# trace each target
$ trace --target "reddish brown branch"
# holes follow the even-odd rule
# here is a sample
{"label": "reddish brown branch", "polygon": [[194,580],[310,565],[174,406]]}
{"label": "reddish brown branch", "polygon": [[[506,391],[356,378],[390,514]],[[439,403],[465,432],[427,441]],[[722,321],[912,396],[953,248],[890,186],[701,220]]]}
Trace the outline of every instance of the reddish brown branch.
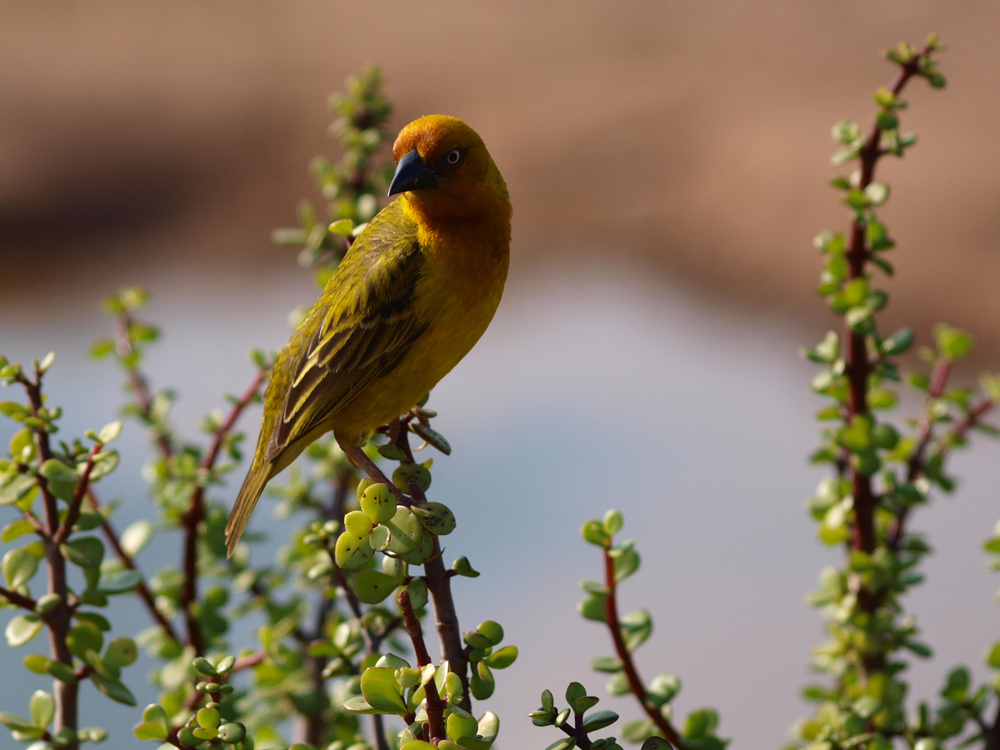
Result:
{"label": "reddish brown branch", "polygon": [[913,482],[922,474],[924,467],[924,455],[933,435],[934,418],[931,412],[932,402],[941,396],[947,383],[951,368],[951,361],[942,355],[937,362],[932,372],[925,411],[918,426],[916,444],[915,448],[908,462],[908,481]]}
{"label": "reddish brown branch", "polygon": [[[401,587],[397,598],[403,617],[404,626],[411,640],[419,668],[432,664],[423,636],[420,623],[414,612],[407,588]],[[445,738],[444,717],[444,704],[438,692],[435,680],[431,678],[425,685],[426,709],[428,720],[427,730],[429,734],[428,740],[436,745],[438,740]]]}
{"label": "reddish brown branch", "polygon": [[267,654],[264,652],[258,652],[250,656],[238,659],[228,674],[233,674],[250,669],[260,664],[267,658]]}
{"label": "reddish brown branch", "polygon": [[[439,540],[435,535],[431,555],[424,563],[424,578],[433,608],[440,648],[444,659],[448,661],[450,669],[461,678],[463,697],[459,704],[464,710],[471,711],[471,698],[469,686],[469,660],[463,644],[461,631],[451,587],[451,577],[443,562]],[[414,463],[413,454],[408,442],[409,432],[408,425],[413,415],[408,415],[391,422],[387,430],[390,440],[406,454],[403,463]],[[409,487],[414,504],[421,505],[427,501],[422,490],[416,482],[410,482]]]}
{"label": "reddish brown branch", "polygon": [[[56,498],[52,493],[44,476],[39,475],[37,479],[43,499],[46,532],[49,539],[54,535],[59,525],[59,516]],[[43,374],[36,368],[34,380],[30,380],[23,374],[17,379],[23,386],[28,397],[32,416],[40,419],[40,412],[43,407],[43,401],[41,387]],[[48,432],[44,429],[35,429],[34,434],[36,450],[40,467],[46,461],[52,458]]]}
{"label": "reddish brown branch", "polygon": [[[193,609],[197,599],[197,556],[199,527],[204,518],[204,500],[205,484],[199,484],[193,493],[190,507],[183,520],[185,541],[183,556],[184,584],[181,592],[180,603],[187,625],[187,640],[199,656],[204,654],[205,644]],[[259,372],[252,380],[238,400],[233,404],[227,417],[215,431],[212,442],[199,467],[208,474],[213,468],[226,438],[245,409],[258,395],[261,387],[267,376],[265,372]]]}
{"label": "reddish brown branch", "polygon": [[30,611],[34,611],[36,604],[35,600],[4,588],[0,586],[0,596],[5,598],[11,603],[17,606]]}
{"label": "reddish brown branch", "polygon": [[[73,656],[69,649],[67,641],[72,613],[68,603],[68,588],[66,574],[66,563],[58,544],[53,541],[59,529],[60,524],[57,502],[44,477],[39,474],[38,481],[43,498],[45,511],[45,533],[43,537],[47,567],[47,592],[58,595],[59,603],[45,615],[49,636],[50,654],[53,659],[73,668]],[[67,729],[72,731],[74,739],[68,746],[68,750],[76,750],[79,745],[75,738],[78,727],[78,699],[79,683],[70,684],[54,679],[53,692],[55,703],[54,730]],[[24,387],[31,406],[32,415],[39,419],[43,407],[42,388],[43,372],[36,366],[33,381],[22,375],[18,380]],[[34,431],[36,449],[40,466],[52,457],[48,431],[42,428]]]}
{"label": "reddish brown branch", "polygon": [[677,750],[685,750],[685,746],[679,734],[668,719],[649,701],[646,690],[635,666],[631,654],[627,648],[622,635],[616,600],[617,582],[615,576],[614,561],[606,547],[604,551],[605,569],[605,586],[609,592],[605,599],[605,616],[615,646],[616,652],[622,664],[631,691],[640,703],[647,716],[657,727],[664,738],[676,746]]}
{"label": "reddish brown branch", "polygon": [[[88,497],[95,510],[101,517],[101,526],[106,538],[120,560],[128,570],[140,570],[132,557],[125,552],[121,546],[119,536],[110,522],[100,511],[101,505],[93,490],[88,491]],[[144,602],[149,613],[170,639],[180,645],[181,642],[170,622],[156,604],[155,599],[148,587],[144,576],[136,587],[136,591]]]}
{"label": "reddish brown branch", "polygon": [[[126,377],[129,386],[139,410],[140,417],[148,424],[152,425],[152,398],[145,378],[136,366],[125,365]],[[132,319],[128,313],[121,313],[113,317],[113,336],[117,355],[123,362],[133,351],[131,340],[128,329]],[[155,441],[158,446],[163,457],[168,458],[174,454],[174,448],[170,436],[164,431],[157,429],[155,437]]]}
{"label": "reddish brown branch", "polygon": [[[867,336],[856,332],[845,321],[846,354],[845,371],[848,381],[848,421],[870,414],[867,399],[868,381],[874,367],[868,354]],[[877,543],[874,520],[878,502],[869,476],[852,467],[850,473],[855,512],[851,545],[853,549],[869,553],[874,551]],[[848,280],[867,278],[866,263],[872,256],[866,244],[866,223],[860,215],[856,215],[852,223],[846,258],[848,262]],[[876,161],[885,153],[881,146],[882,129],[876,121],[859,153],[861,172],[857,189],[862,191],[873,182]],[[930,51],[930,47],[925,47],[912,59],[902,65],[890,89],[897,96],[908,81],[919,72],[921,61]],[[859,609],[872,612],[878,604],[878,596],[862,585],[857,592]],[[869,674],[882,668],[885,659],[880,655],[865,658],[862,665],[864,672]]]}
{"label": "reddish brown branch", "polygon": [[53,543],[58,545],[63,543],[68,539],[73,527],[79,519],[83,500],[89,490],[90,476],[93,470],[95,456],[103,449],[103,444],[99,440],[92,448],[88,456],[84,470],[77,484],[64,521],[53,537]]}

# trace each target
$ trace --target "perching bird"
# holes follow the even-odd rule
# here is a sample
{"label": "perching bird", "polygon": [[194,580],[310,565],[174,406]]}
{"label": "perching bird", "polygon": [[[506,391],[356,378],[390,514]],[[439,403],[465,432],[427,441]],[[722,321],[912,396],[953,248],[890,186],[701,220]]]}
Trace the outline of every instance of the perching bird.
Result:
{"label": "perching bird", "polygon": [[403,195],[377,214],[356,239],[312,308],[279,354],[265,395],[263,421],[255,454],[226,527],[228,554],[232,554],[267,481],[290,464],[311,443],[330,430],[353,462],[371,474],[381,475],[360,447],[368,432],[406,412],[462,359],[485,331],[499,303],[508,271],[511,207],[506,185],[479,135],[458,118],[434,115],[414,120],[400,132],[392,148],[396,166],[388,195]]}

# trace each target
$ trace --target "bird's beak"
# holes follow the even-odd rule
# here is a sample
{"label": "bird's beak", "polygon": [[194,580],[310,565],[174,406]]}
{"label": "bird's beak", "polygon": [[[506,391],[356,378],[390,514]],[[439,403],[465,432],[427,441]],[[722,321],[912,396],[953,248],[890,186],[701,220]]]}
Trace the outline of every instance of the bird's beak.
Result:
{"label": "bird's beak", "polygon": [[413,149],[401,158],[397,166],[395,173],[388,190],[388,195],[392,196],[405,191],[410,191],[430,187],[437,187],[437,181],[441,174],[425,165],[417,150]]}

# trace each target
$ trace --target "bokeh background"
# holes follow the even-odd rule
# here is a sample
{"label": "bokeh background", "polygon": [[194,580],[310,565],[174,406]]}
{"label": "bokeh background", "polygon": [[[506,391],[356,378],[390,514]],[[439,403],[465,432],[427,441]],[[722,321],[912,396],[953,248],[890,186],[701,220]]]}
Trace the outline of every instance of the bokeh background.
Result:
{"label": "bokeh background", "polygon": [[[908,91],[904,124],[921,138],[904,162],[884,161],[881,174],[894,188],[883,214],[899,244],[886,328],[906,322],[927,342],[931,324],[942,319],[974,332],[980,347],[961,377],[1000,361],[1000,154],[995,125],[1000,115],[1000,5],[984,0],[805,3],[789,0],[421,3],[297,2],[10,2],[0,5],[0,352],[24,360],[57,350],[50,386],[53,401],[71,405],[64,427],[70,434],[111,421],[122,398],[117,372],[86,359],[88,342],[106,331],[97,300],[125,283],[149,287],[165,338],[148,362],[155,384],[178,388],[177,425],[192,439],[199,416],[250,379],[249,347],[278,348],[288,335],[287,313],[316,296],[311,275],[296,267],[293,252],[270,244],[271,229],[293,224],[296,201],[316,196],[305,166],[315,153],[338,154],[326,134],[326,96],[368,61],[383,67],[396,127],[432,111],[461,116],[482,134],[509,184],[515,207],[512,269],[504,302],[483,342],[437,387],[431,403],[456,451],[436,464],[434,495],[455,508],[461,525],[446,554],[468,554],[484,577],[456,585],[463,626],[497,617],[522,652],[489,705],[502,715],[502,748],[542,747],[556,738],[524,718],[545,686],[558,692],[573,678],[598,691],[603,680],[586,667],[591,656],[611,651],[605,632],[575,615],[576,581],[598,576],[599,559],[576,535],[582,520],[619,506],[644,558],[643,569],[624,592],[624,605],[650,608],[657,631],[640,653],[641,673],[678,672],[685,684],[676,708],[716,705],[735,747],[777,747],[804,707],[797,695],[821,621],[801,600],[834,552],[820,547],[802,505],[822,473],[806,465],[819,401],[806,390],[811,370],[795,352],[818,338],[832,322],[813,290],[820,265],[809,240],[820,229],[845,227],[846,214],[829,188],[830,124],[841,118],[869,121],[872,91],[893,75],[878,53],[904,37],[918,43],[932,29],[952,46],[941,61],[950,86],[937,93],[918,80]],[[980,545],[999,515],[1000,447],[978,439],[974,450],[954,461],[963,487],[915,519],[937,549],[926,568],[929,582],[907,600],[937,655],[912,669],[916,697],[933,695],[947,667],[962,661],[978,669],[1000,619]],[[120,525],[150,513],[139,472],[147,446],[134,426],[122,440],[123,465],[103,493],[121,497]],[[88,691],[83,698],[86,721],[114,726],[110,747],[133,746],[129,728],[139,715]],[[0,651],[2,709],[25,713],[20,652]],[[175,540],[163,534],[143,556],[148,570],[176,558]],[[153,698],[139,664],[125,675],[143,704]],[[121,632],[146,624],[140,608],[122,603]],[[607,700],[629,718],[637,713],[626,700]]]}

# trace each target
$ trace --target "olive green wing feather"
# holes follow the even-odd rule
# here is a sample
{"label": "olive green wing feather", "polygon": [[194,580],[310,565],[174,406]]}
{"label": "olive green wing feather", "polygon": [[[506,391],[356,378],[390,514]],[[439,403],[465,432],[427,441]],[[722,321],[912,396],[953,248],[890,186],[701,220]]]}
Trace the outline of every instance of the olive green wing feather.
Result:
{"label": "olive green wing feather", "polygon": [[[392,371],[409,351],[426,328],[415,313],[414,290],[424,261],[416,237],[377,232],[358,239],[362,246],[351,250],[348,271],[328,302],[322,298],[322,322],[309,340],[296,365],[285,395],[280,418],[271,434],[264,457],[272,463],[291,445],[319,427],[370,383]],[[355,266],[361,273],[349,273]]]}
{"label": "olive green wing feather", "polygon": [[265,415],[254,461],[229,519],[226,529],[230,555],[267,480],[290,463],[334,414],[374,380],[391,372],[412,348],[427,327],[417,316],[414,293],[424,263],[414,224],[393,204],[379,214],[352,246],[314,306],[279,356],[265,398]]}

